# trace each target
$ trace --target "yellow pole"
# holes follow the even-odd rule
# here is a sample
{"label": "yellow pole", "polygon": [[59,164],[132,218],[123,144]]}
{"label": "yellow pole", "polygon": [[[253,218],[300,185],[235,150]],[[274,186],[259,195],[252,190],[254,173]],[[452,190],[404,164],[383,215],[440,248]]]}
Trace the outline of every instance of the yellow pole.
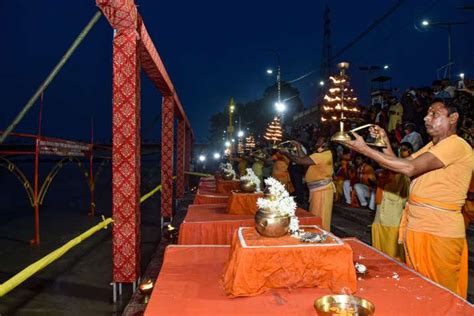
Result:
{"label": "yellow pole", "polygon": [[35,93],[15,118],[11,124],[7,127],[2,135],[0,135],[0,145],[20,122],[42,93],[43,93],[76,49],[86,36],[93,26],[94,26],[101,16],[101,12],[99,10],[89,22],[72,44],[68,50],[64,55],[45,80],[40,86]]}

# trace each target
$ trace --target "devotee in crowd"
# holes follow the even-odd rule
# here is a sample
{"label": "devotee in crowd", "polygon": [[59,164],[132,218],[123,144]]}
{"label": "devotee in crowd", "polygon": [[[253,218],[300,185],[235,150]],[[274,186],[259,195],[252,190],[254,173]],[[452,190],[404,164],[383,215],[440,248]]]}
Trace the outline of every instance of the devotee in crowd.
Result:
{"label": "devotee in crowd", "polygon": [[350,176],[349,174],[350,179],[344,181],[343,186],[344,197],[347,204],[352,205],[352,192],[355,191],[358,200],[361,207],[367,207],[374,212],[375,208],[375,194],[376,178],[374,170],[371,165],[367,164],[363,156],[357,155],[355,159],[355,170],[349,169]]}
{"label": "devotee in crowd", "polygon": [[455,95],[456,87],[452,85],[451,84],[450,80],[447,78],[445,78],[441,80],[441,88],[449,94],[449,98],[454,98]]}
{"label": "devotee in crowd", "polygon": [[[303,181],[304,175],[304,171],[303,166],[299,165],[292,161],[288,165],[288,171],[290,176],[291,182],[294,188],[294,192],[291,194],[295,196],[295,201],[299,207],[304,206],[305,202],[304,195],[305,197],[305,189]],[[302,156],[300,157],[306,156],[307,152],[304,146],[297,146],[299,153],[291,153],[297,156]]]}
{"label": "devotee in crowd", "polygon": [[287,157],[276,150],[272,156],[273,164],[272,172],[271,176],[276,179],[285,186],[286,190],[290,193],[294,192],[294,188],[292,184],[288,170],[289,165],[290,161]]}
{"label": "devotee in crowd", "polygon": [[241,176],[245,176],[246,174],[246,170],[248,163],[247,159],[245,156],[245,154],[239,154],[237,158],[238,164],[239,175]]}
{"label": "devotee in crowd", "polygon": [[[467,294],[468,268],[468,249],[466,240],[464,219],[461,210],[465,202],[474,166],[473,148],[464,140],[456,135],[457,123],[461,122],[459,110],[455,104],[448,104],[442,99],[435,99],[430,106],[424,119],[427,132],[433,140],[408,158],[397,158],[390,147],[380,151],[370,148],[361,136],[354,132],[355,140],[344,142],[348,147],[374,160],[382,167],[413,178],[408,199],[400,224],[399,239],[403,241],[406,257],[406,263],[420,273],[465,298]],[[372,127],[371,132],[373,137],[380,136],[388,141],[385,131],[379,127]]]}
{"label": "devotee in crowd", "polygon": [[[306,166],[308,167],[305,177],[305,181],[308,187],[309,193],[309,211],[314,215],[321,217],[322,221],[322,228],[330,232],[333,201],[334,191],[334,186],[332,181],[333,171],[333,156],[331,151],[329,148],[329,141],[324,137],[319,137],[315,145],[315,152],[308,156],[299,157],[291,154],[285,150],[279,150],[280,153],[284,155],[296,164]],[[300,145],[299,143],[295,143],[296,147]]]}
{"label": "devotee in crowd", "polygon": [[343,185],[344,181],[350,179],[349,174],[350,163],[352,158],[351,155],[350,150],[342,146],[338,146],[337,156],[337,160],[338,164],[336,168],[337,170],[333,177],[333,181],[335,185],[336,190],[334,199],[337,201],[342,200],[344,196],[343,193]]}
{"label": "devotee in crowd", "polygon": [[451,94],[448,91],[444,90],[442,84],[440,80],[434,80],[432,84],[433,96],[436,98],[445,99],[449,99],[451,98]]}
{"label": "devotee in crowd", "polygon": [[390,106],[388,111],[389,117],[388,119],[387,130],[389,133],[393,131],[397,128],[397,126],[402,124],[403,111],[403,107],[401,103],[397,101],[396,97],[392,97],[389,102]]}
{"label": "devotee in crowd", "polygon": [[415,129],[415,124],[409,122],[407,123],[406,123],[404,128],[405,134],[405,135],[401,140],[401,142],[407,142],[411,144],[415,152],[419,150],[423,145],[423,141],[421,136]]}
{"label": "devotee in crowd", "polygon": [[[379,173],[377,179],[376,204],[376,212],[374,221],[371,227],[372,233],[372,246],[380,250],[391,257],[404,262],[404,256],[403,245],[398,242],[399,238],[399,228],[403,210],[408,196],[410,180],[408,176],[386,169],[382,169]],[[409,157],[414,152],[410,143],[401,143],[399,156],[403,158]]]}
{"label": "devotee in crowd", "polygon": [[375,115],[375,119],[374,123],[380,126],[381,126],[385,127],[387,123],[388,119],[387,118],[387,113],[386,109],[382,109],[382,105],[379,103],[375,103],[374,106],[376,114]]}
{"label": "devotee in crowd", "polygon": [[259,148],[249,155],[249,160],[252,164],[252,169],[255,175],[260,179],[260,183],[264,184],[263,179],[263,171],[265,159],[266,157],[264,152],[262,148],[260,146]]}
{"label": "devotee in crowd", "polygon": [[471,179],[471,181],[467,195],[467,198],[462,210],[463,217],[464,217],[465,226],[466,230],[469,227],[470,223],[474,221],[474,174],[473,172]]}

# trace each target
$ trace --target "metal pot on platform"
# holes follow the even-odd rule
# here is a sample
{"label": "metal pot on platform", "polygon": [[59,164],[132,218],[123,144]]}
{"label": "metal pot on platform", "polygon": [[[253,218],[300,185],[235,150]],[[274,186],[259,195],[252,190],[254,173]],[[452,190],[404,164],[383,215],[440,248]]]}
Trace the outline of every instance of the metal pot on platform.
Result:
{"label": "metal pot on platform", "polygon": [[240,187],[243,192],[248,193],[254,193],[256,190],[256,183],[253,182],[249,180],[241,180],[240,183]]}
{"label": "metal pot on platform", "polygon": [[[284,214],[280,212],[270,209],[265,209],[259,208],[255,216],[255,227],[258,233],[263,236],[268,237],[280,237],[285,235],[289,233],[290,217],[288,214]],[[267,194],[265,198],[271,200],[276,198],[271,195]]]}
{"label": "metal pot on platform", "polygon": [[226,171],[222,173],[222,179],[225,180],[233,180],[234,176],[234,174],[230,172],[226,172]]}

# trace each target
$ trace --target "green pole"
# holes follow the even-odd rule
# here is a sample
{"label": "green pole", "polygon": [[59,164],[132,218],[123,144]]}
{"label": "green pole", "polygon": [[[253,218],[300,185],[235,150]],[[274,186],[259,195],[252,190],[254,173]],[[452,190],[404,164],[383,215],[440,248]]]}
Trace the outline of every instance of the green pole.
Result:
{"label": "green pole", "polygon": [[4,141],[20,122],[26,114],[34,104],[38,98],[46,89],[70,57],[86,36],[91,29],[99,19],[101,17],[101,13],[99,10],[92,18],[75,40],[67,51],[45,80],[40,86],[35,93],[29,100],[27,103],[0,137],[0,144],[4,142]]}

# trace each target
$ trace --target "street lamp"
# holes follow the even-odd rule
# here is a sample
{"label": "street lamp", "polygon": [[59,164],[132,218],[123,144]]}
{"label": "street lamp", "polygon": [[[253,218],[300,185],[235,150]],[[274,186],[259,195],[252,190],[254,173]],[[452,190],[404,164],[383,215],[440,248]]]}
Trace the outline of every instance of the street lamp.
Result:
{"label": "street lamp", "polygon": [[213,154],[214,159],[216,160],[220,159],[220,154],[216,152]]}
{"label": "street lamp", "polygon": [[389,64],[388,66],[387,64],[383,66],[383,70],[384,68],[385,70],[389,69]]}
{"label": "street lamp", "polygon": [[[277,59],[277,84],[278,98],[278,102],[281,102],[281,70],[280,55],[278,51],[274,49],[270,49],[267,51],[274,53]],[[267,71],[268,74],[273,74],[273,70],[269,69]]]}
{"label": "street lamp", "polygon": [[324,86],[325,84],[325,82],[321,80],[319,83],[320,86]]}
{"label": "street lamp", "polygon": [[277,112],[281,114],[282,113],[286,110],[286,105],[282,102],[276,102],[275,105]]}
{"label": "street lamp", "polygon": [[451,34],[452,30],[452,27],[456,25],[461,25],[468,24],[465,22],[429,22],[431,21],[425,19],[421,23],[422,27],[426,28],[430,26],[436,26],[445,30],[448,32],[448,64],[446,65],[447,69],[447,78],[451,80],[451,73],[453,61],[452,60],[452,38]]}
{"label": "street lamp", "polygon": [[206,155],[205,157],[202,153],[201,156],[200,154],[198,158],[200,162],[204,162],[206,159]]}
{"label": "street lamp", "polygon": [[240,130],[237,135],[239,137],[243,137],[244,136],[244,132]]}
{"label": "street lamp", "polygon": [[[233,114],[235,110],[235,103],[233,98],[231,98],[228,105],[229,107],[229,124],[227,130],[227,139],[230,140],[233,136],[234,131],[233,120]],[[232,155],[232,147],[228,146],[225,147],[229,147],[230,152]]]}

